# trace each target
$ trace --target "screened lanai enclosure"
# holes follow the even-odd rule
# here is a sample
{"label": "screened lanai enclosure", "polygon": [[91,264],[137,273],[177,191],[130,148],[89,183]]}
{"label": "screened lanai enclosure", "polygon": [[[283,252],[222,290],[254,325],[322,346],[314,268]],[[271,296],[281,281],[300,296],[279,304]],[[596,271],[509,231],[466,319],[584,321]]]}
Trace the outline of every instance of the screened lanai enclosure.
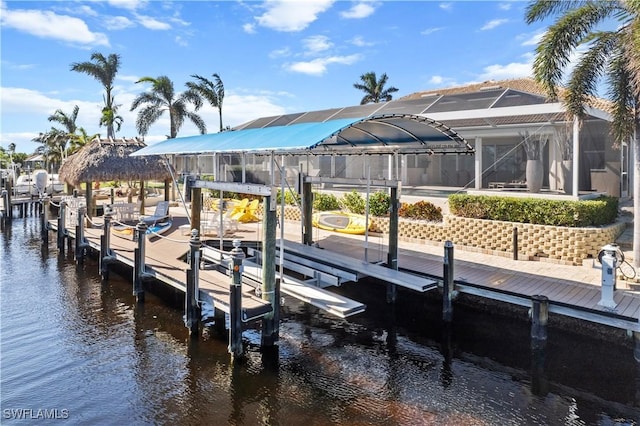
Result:
{"label": "screened lanai enclosure", "polygon": [[[620,197],[629,196],[629,144],[615,145],[609,133],[611,119],[606,101],[596,99],[586,108],[587,114],[581,122],[568,118],[562,102],[550,102],[532,79],[487,82],[454,88],[419,92],[390,102],[264,117],[246,123],[224,133],[180,138],[160,143],[157,149],[147,148],[148,153],[170,155],[177,171],[184,175],[210,176],[216,180],[280,185],[280,172],[274,173],[274,167],[285,166],[287,179],[293,183],[299,170],[310,176],[339,177],[357,179],[396,179],[405,187],[423,187],[457,189],[528,191],[527,164],[535,160],[541,176],[541,190],[553,194],[566,194],[576,197],[583,192],[599,192]],[[404,124],[385,123],[380,117],[393,117]],[[428,134],[421,134],[424,128],[429,128]]]}

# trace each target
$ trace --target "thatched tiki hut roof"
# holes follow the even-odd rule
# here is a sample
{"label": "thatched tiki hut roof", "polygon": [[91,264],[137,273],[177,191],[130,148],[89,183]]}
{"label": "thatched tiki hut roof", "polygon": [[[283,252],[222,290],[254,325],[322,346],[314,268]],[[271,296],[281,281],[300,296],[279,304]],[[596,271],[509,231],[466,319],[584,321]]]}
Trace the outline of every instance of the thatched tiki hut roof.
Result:
{"label": "thatched tiki hut roof", "polygon": [[61,166],[59,173],[60,179],[67,183],[76,186],[83,182],[95,182],[115,180],[124,180],[139,181],[158,180],[163,181],[171,178],[171,174],[164,160],[159,156],[150,156],[130,157],[129,154],[146,146],[144,142],[136,138],[124,139],[117,140],[109,139],[95,139],[65,160]]}
{"label": "thatched tiki hut roof", "polygon": [[[93,204],[91,187],[89,183],[114,180],[135,181],[141,182],[152,180],[156,180],[168,182],[171,178],[171,172],[167,163],[159,156],[150,156],[130,157],[129,154],[146,146],[144,142],[136,138],[126,139],[100,139],[96,138],[69,157],[62,164],[59,171],[59,178],[66,183],[76,186],[86,181],[86,197],[88,206]],[[142,202],[140,208],[142,214],[144,211],[144,198],[143,194],[144,188],[140,187],[139,198]],[[165,190],[165,198],[169,195]],[[88,214],[92,215],[90,208]]]}

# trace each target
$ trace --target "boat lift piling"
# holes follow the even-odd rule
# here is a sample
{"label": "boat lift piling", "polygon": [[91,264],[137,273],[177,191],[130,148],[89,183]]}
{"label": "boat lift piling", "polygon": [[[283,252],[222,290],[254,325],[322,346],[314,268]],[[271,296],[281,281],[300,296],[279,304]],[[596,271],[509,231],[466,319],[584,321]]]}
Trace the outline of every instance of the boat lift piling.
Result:
{"label": "boat lift piling", "polygon": [[[273,308],[271,312],[263,316],[261,342],[262,347],[274,346],[279,339],[279,297],[276,298],[278,284],[276,280],[276,225],[277,219],[275,197],[269,195],[264,197],[264,205],[262,241],[262,252],[264,257],[262,264],[262,282],[261,291],[262,299],[269,302]],[[281,197],[284,198],[284,192]]]}
{"label": "boat lift piling", "polygon": [[41,236],[43,245],[48,245],[49,240],[48,235],[49,237],[49,217],[48,219],[49,207],[50,201],[48,196],[44,196],[41,201],[42,205],[42,209],[40,214],[41,222]]}
{"label": "boat lift piling", "polygon": [[5,189],[3,189],[1,195],[3,203],[0,219],[2,221],[1,224],[3,228],[6,224],[11,218],[10,216],[12,208],[10,203],[9,192]]}
{"label": "boat lift piling", "polygon": [[66,239],[68,234],[66,228],[66,212],[67,204],[63,199],[60,203],[59,211],[57,221],[57,247],[61,254],[64,254],[65,239]]}
{"label": "boat lift piling", "polygon": [[77,211],[78,211],[76,228],[75,249],[74,251],[76,263],[80,265],[84,263],[84,258],[89,245],[84,234],[85,225],[84,221],[84,217],[86,212],[86,207],[79,207]]}
{"label": "boat lift piling", "polygon": [[[392,269],[398,270],[398,236],[399,220],[398,215],[400,203],[397,187],[392,186],[390,190],[389,227],[389,246],[387,258],[387,266]],[[397,288],[395,284],[391,283],[387,283],[387,303],[393,303],[396,301],[397,293]]]}
{"label": "boat lift piling", "polygon": [[192,338],[199,336],[200,307],[198,302],[199,296],[199,274],[201,254],[201,248],[202,244],[197,229],[192,229],[189,243],[190,247],[189,256],[189,267],[186,272],[185,310],[185,326],[189,329],[189,333]]}
{"label": "boat lift piling", "polygon": [[447,240],[444,245],[443,279],[443,321],[447,323],[452,321],[453,317],[453,307],[452,302],[456,295],[454,280],[454,247],[451,241]]}
{"label": "boat lift piling", "polygon": [[234,248],[230,251],[232,266],[230,297],[230,316],[229,339],[229,345],[228,349],[234,360],[240,360],[243,356],[242,333],[242,278],[243,268],[242,263],[245,256],[244,251],[240,248],[241,244],[240,239],[234,239],[232,243]]}
{"label": "boat lift piling", "polygon": [[109,271],[108,267],[110,263],[113,263],[116,259],[110,245],[111,224],[112,216],[110,209],[107,209],[103,218],[104,220],[103,235],[101,235],[100,243],[99,268],[100,275],[104,281],[108,280],[109,276]]}
{"label": "boat lift piling", "polygon": [[146,272],[145,259],[146,232],[148,228],[147,224],[141,220],[136,226],[134,233],[136,237],[138,245],[134,250],[133,286],[133,294],[136,298],[137,303],[144,303],[145,299],[144,288],[144,281],[154,277]]}

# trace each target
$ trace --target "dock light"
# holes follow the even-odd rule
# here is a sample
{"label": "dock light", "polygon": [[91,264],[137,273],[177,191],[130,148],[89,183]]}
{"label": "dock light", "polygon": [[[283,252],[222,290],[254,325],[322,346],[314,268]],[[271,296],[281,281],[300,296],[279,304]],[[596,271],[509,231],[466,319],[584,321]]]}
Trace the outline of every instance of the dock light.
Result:
{"label": "dock light", "polygon": [[617,305],[613,298],[616,287],[616,270],[623,260],[622,253],[616,244],[606,244],[601,250],[598,255],[598,259],[602,266],[602,278],[601,299],[598,305],[609,309],[615,309]]}

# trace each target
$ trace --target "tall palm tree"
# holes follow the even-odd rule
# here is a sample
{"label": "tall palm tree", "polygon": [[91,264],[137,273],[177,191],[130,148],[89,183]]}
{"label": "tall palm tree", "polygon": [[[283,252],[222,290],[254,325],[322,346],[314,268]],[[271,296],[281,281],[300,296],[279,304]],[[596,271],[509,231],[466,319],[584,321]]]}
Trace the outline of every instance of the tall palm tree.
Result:
{"label": "tall palm tree", "polygon": [[[529,3],[526,10],[526,20],[529,24],[552,16],[556,18],[537,46],[533,69],[536,80],[542,84],[551,98],[558,97],[557,88],[561,83],[570,61],[571,54],[584,48],[584,53],[569,75],[566,95],[563,100],[569,113],[579,119],[585,116],[585,106],[589,97],[595,95],[598,83],[604,78],[609,96],[613,104],[611,130],[616,144],[633,139],[634,163],[634,230],[633,247],[634,267],[640,268],[640,0],[536,0]],[[614,30],[604,30],[602,24],[609,24],[613,21],[618,24]]]}
{"label": "tall palm tree", "polygon": [[[99,126],[106,125],[108,138],[115,138],[114,126],[115,120],[119,117],[121,125],[122,117],[116,116],[117,107],[115,104],[115,99],[112,93],[114,81],[120,65],[120,56],[116,54],[111,54],[106,58],[100,53],[96,52],[91,55],[91,61],[75,63],[71,64],[71,70],[83,73],[93,77],[101,83],[105,89],[105,94],[103,98],[105,106],[103,108]],[[118,125],[118,130],[120,129],[120,125]]]}
{"label": "tall palm tree", "polygon": [[392,86],[392,87],[384,88],[388,80],[388,76],[384,72],[378,81],[375,72],[369,72],[360,76],[361,83],[355,83],[353,87],[366,93],[359,104],[363,105],[369,103],[376,103],[390,101],[392,100],[392,94],[400,90]]}
{"label": "tall palm tree", "polygon": [[219,115],[220,132],[223,132],[222,107],[225,93],[224,92],[224,86],[220,76],[215,72],[212,76],[214,81],[209,80],[199,75],[192,75],[191,77],[196,79],[198,82],[187,82],[186,85],[190,90],[195,92],[204,99],[209,102],[210,105],[218,109]]}
{"label": "tall palm tree", "polygon": [[141,105],[145,105],[138,113],[136,124],[139,134],[143,136],[147,134],[150,127],[155,122],[163,115],[164,111],[169,111],[170,127],[170,133],[169,138],[176,138],[178,132],[184,122],[185,118],[190,119],[196,126],[202,134],[206,133],[206,125],[199,115],[187,109],[188,104],[192,103],[195,107],[196,112],[202,105],[202,100],[195,92],[188,90],[176,96],[173,83],[167,76],[161,76],[156,78],[148,77],[144,77],[137,81],[137,83],[146,82],[152,84],[151,91],[139,94],[134,100],[130,109],[132,111],[136,109]]}

